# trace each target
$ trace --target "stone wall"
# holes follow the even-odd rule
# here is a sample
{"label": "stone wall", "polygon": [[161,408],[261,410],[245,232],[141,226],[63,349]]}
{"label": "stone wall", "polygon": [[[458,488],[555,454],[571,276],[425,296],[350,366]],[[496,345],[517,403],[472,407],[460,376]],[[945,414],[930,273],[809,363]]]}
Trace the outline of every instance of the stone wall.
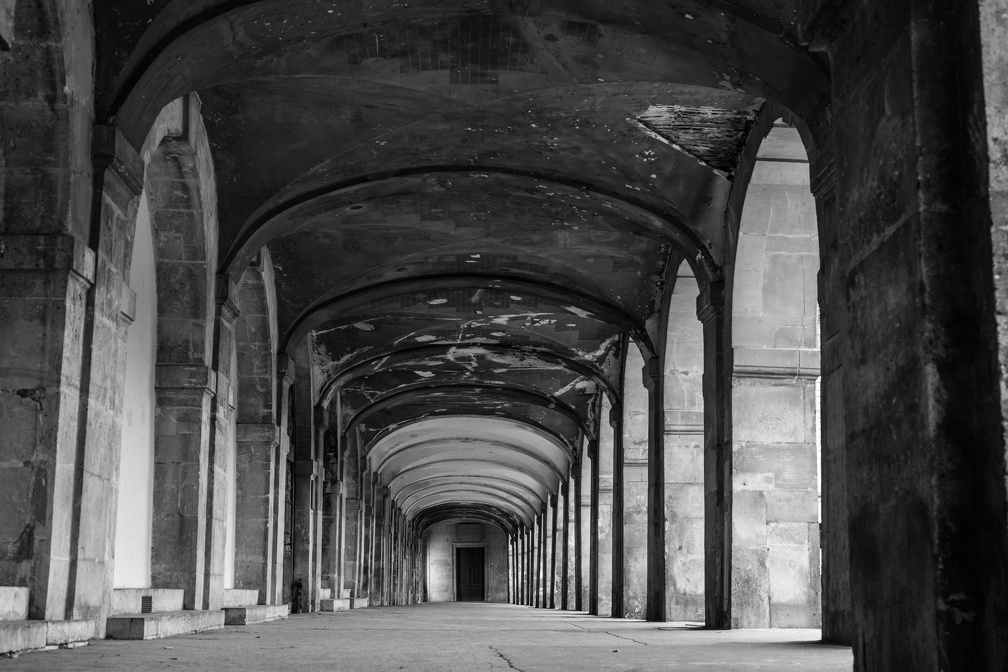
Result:
{"label": "stone wall", "polygon": [[819,254],[815,207],[802,143],[795,128],[781,125],[773,127],[758,154],[743,208],[736,260],[732,304],[732,338],[735,350],[732,398],[733,428],[732,623],[738,627],[818,627],[820,623],[819,593],[818,426],[816,419],[816,380],[819,370],[816,292]]}
{"label": "stone wall", "polygon": [[432,526],[425,536],[427,567],[427,601],[434,602],[451,601],[455,600],[455,546],[480,546],[484,548],[486,602],[506,602],[508,598],[508,537],[496,526],[486,524],[443,522]]}

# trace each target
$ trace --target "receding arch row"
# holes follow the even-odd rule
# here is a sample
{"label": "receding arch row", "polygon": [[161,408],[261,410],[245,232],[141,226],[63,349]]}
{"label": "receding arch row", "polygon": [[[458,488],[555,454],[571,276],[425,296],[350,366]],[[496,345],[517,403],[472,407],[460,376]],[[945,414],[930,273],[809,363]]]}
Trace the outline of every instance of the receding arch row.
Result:
{"label": "receding arch row", "polygon": [[553,437],[523,423],[496,418],[487,418],[477,424],[465,416],[427,419],[401,427],[370,447],[365,457],[371,469],[409,520],[433,503],[444,504],[495,505],[509,511],[527,525],[566,479],[575,460]]}
{"label": "receding arch row", "polygon": [[612,403],[619,404],[619,393],[613,384],[598,367],[553,349],[515,345],[479,343],[471,345],[447,344],[434,344],[410,347],[371,355],[343,367],[326,383],[322,387],[319,397],[323,406],[327,406],[332,400],[339,388],[359,377],[374,372],[367,369],[382,367],[394,368],[414,359],[432,357],[458,351],[461,355],[486,353],[499,355],[512,354],[538,359],[545,363],[564,367],[581,376],[592,380],[604,390]]}
{"label": "receding arch row", "polygon": [[431,418],[443,419],[447,418],[494,419],[503,419],[528,426],[551,437],[557,443],[566,447],[568,454],[577,456],[578,450],[570,438],[559,433],[553,429],[531,418],[509,410],[498,410],[479,413],[471,410],[466,413],[449,413],[446,409],[443,413],[436,409],[431,411],[397,421],[386,426],[370,440],[366,450],[370,450],[371,446],[389,434],[403,427]]}
{"label": "receding arch row", "polygon": [[644,324],[620,306],[573,289],[550,283],[495,274],[437,274],[416,276],[375,284],[358,290],[319,299],[305,310],[288,329],[281,341],[281,349],[285,350],[307,337],[308,333],[333,319],[363,306],[415,292],[426,292],[456,289],[476,289],[509,291],[556,302],[573,315],[589,314],[600,321],[611,325],[628,334],[647,353],[657,352]]}
{"label": "receding arch row", "polygon": [[[400,464],[404,468],[410,465],[411,461],[417,463],[424,458],[427,463],[450,460],[449,449],[468,446],[474,451],[478,448],[484,448],[492,454],[496,450],[510,451],[508,457],[521,457],[513,462],[538,465],[542,483],[551,491],[555,483],[565,479],[569,465],[577,460],[567,452],[566,446],[555,441],[552,437],[524,424],[508,420],[488,418],[477,424],[470,422],[466,417],[457,417],[429,419],[403,427],[385,437],[381,442],[371,446],[365,456],[373,472],[377,473],[383,485],[388,486],[399,472],[396,468]],[[430,456],[441,456],[441,460],[430,460]],[[504,458],[498,456],[497,461],[504,465]],[[471,453],[464,456],[471,458]]]}
{"label": "receding arch row", "polygon": [[450,505],[433,505],[418,513],[414,519],[419,535],[423,535],[429,528],[438,523],[454,520],[462,522],[485,522],[495,525],[507,534],[515,534],[525,523],[507,512],[491,507],[478,507],[448,504]]}
{"label": "receding arch row", "polygon": [[539,390],[492,384],[464,383],[440,383],[435,385],[418,383],[378,395],[372,403],[354,413],[342,429],[344,436],[352,431],[358,424],[380,411],[410,401],[429,396],[450,392],[480,395],[490,393],[495,401],[526,403],[542,407],[559,413],[574,423],[585,436],[595,436],[595,429],[580,416],[574,408]]}
{"label": "receding arch row", "polygon": [[505,184],[515,194],[530,193],[544,187],[576,207],[611,216],[618,215],[626,225],[626,232],[640,235],[679,250],[688,261],[697,277],[706,282],[719,276],[714,257],[687,216],[671,203],[665,203],[663,209],[607,187],[582,181],[574,177],[566,177],[529,170],[508,169],[497,166],[466,165],[462,166],[432,166],[406,166],[360,176],[293,194],[286,200],[276,200],[261,207],[244,226],[221,263],[224,268],[242,268],[256,251],[290,230],[291,222],[345,209],[369,201],[424,193],[425,182],[432,180],[459,185],[469,183],[476,187],[492,177],[496,185]]}

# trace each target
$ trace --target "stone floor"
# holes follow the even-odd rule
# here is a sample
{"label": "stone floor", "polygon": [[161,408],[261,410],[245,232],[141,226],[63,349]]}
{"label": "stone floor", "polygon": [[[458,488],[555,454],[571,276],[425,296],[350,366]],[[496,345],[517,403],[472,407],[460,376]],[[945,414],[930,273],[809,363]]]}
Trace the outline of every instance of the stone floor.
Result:
{"label": "stone floor", "polygon": [[476,670],[519,670],[523,672],[569,670],[806,670],[820,672],[853,669],[851,648],[817,644],[818,630],[705,631],[690,627],[597,618],[580,613],[539,610],[504,604],[446,603],[403,607],[372,608],[339,613],[292,616],[289,620],[145,642],[98,641],[77,649],[24,654],[15,659],[0,660],[0,670],[63,671],[171,670],[372,671],[401,670],[461,671]]}

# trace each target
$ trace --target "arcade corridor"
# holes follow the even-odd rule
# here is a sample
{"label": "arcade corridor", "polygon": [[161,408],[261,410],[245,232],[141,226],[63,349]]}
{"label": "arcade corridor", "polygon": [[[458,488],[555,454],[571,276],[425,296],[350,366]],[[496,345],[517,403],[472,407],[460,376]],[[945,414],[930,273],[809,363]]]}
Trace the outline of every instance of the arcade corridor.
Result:
{"label": "arcade corridor", "polygon": [[1006,672],[1008,664],[1008,0],[0,0],[0,655],[11,669],[255,668],[432,669],[840,669],[861,672]]}

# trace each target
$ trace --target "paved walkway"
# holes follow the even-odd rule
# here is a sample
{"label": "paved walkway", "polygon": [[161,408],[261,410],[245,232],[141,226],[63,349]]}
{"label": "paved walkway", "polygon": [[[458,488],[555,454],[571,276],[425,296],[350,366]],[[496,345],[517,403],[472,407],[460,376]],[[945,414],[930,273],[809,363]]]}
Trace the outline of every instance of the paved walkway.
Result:
{"label": "paved walkway", "polygon": [[0,670],[63,671],[175,670],[368,671],[460,671],[659,670],[806,670],[818,672],[853,669],[851,648],[817,644],[818,630],[715,631],[592,617],[582,613],[540,610],[503,604],[447,603],[402,607],[373,608],[341,613],[291,616],[290,620],[146,642],[99,641],[77,649],[24,654],[16,659],[0,659]]}

